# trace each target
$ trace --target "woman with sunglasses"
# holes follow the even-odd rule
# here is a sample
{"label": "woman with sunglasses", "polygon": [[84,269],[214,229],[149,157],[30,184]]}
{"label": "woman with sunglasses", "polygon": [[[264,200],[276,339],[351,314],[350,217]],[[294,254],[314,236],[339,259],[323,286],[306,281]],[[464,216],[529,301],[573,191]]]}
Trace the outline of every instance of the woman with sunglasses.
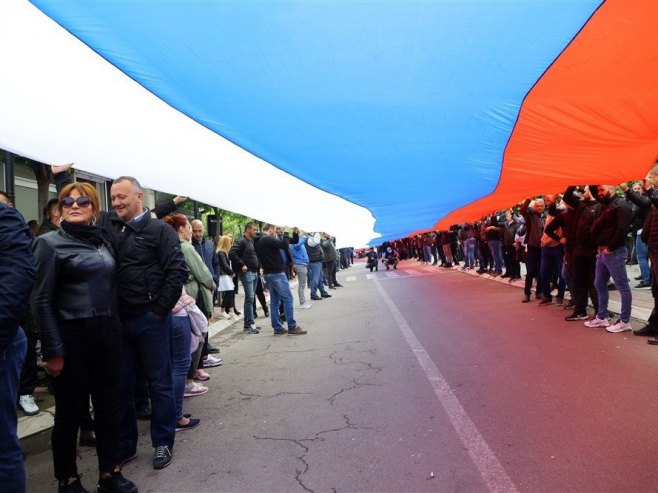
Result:
{"label": "woman with sunglasses", "polygon": [[91,395],[94,408],[96,443],[100,473],[97,488],[98,492],[137,492],[137,487],[121,474],[118,457],[121,331],[117,311],[116,286],[116,265],[112,248],[102,236],[101,231],[95,224],[100,212],[98,196],[94,187],[87,183],[71,183],[63,188],[59,195],[59,210],[61,214],[61,229],[36,238],[33,246],[37,275],[31,302],[33,313],[40,330],[45,371],[52,376],[56,408],[52,439],[53,461],[59,492],[84,492],[76,466],[76,440],[81,418],[88,406],[88,396]]}

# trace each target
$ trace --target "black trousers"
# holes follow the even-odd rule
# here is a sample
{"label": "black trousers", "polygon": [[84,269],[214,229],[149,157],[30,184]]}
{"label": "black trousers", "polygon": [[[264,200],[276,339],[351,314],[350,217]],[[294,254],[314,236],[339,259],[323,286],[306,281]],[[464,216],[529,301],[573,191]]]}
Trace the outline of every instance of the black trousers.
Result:
{"label": "black trousers", "polygon": [[506,269],[506,273],[508,277],[515,278],[520,278],[520,263],[517,259],[517,252],[516,248],[513,244],[504,245],[504,261]]}
{"label": "black trousers", "polygon": [[94,407],[95,427],[99,472],[110,472],[118,463],[118,444],[120,416],[119,400],[120,396],[121,328],[117,317],[95,317],[93,318],[59,322],[59,328],[66,353],[62,372],[53,381],[56,408],[54,425],[52,433],[52,447],[55,475],[58,480],[65,480],[78,474],[76,462],[77,433],[83,416],[89,411],[89,394]]}
{"label": "black trousers", "polygon": [[648,320],[648,325],[654,329],[658,329],[658,251],[650,251],[649,254],[651,274],[651,289],[654,302],[654,306],[651,314]]}
{"label": "black trousers", "polygon": [[572,298],[575,304],[574,309],[575,313],[582,314],[586,313],[587,305],[588,293],[596,312],[598,312],[598,295],[594,286],[594,282],[596,262],[596,257],[595,253],[588,253],[574,252],[572,256],[572,271],[571,288]]}
{"label": "black trousers", "polygon": [[541,267],[541,248],[528,245],[526,253],[526,274],[524,294],[530,297],[533,277],[537,279],[536,295],[542,294],[540,273]]}
{"label": "black trousers", "polygon": [[324,266],[326,270],[327,279],[329,287],[333,287],[337,283],[336,274],[336,261],[334,260],[332,261],[324,262]]}

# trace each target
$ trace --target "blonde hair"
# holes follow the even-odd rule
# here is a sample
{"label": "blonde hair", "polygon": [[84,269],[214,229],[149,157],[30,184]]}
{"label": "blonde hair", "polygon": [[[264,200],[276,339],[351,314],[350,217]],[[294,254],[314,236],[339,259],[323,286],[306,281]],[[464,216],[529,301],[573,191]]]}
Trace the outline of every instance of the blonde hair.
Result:
{"label": "blonde hair", "polygon": [[224,235],[219,238],[218,245],[217,244],[216,252],[222,251],[226,253],[228,256],[228,253],[233,243],[233,239],[226,235]]}

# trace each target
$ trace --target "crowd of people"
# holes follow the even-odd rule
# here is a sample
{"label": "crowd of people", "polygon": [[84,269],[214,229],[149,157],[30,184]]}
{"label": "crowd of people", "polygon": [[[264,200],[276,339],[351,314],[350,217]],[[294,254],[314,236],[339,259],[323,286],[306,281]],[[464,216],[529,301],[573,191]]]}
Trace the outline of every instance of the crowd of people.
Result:
{"label": "crowd of people", "polygon": [[[142,187],[134,177],[118,177],[111,186],[112,212],[101,211],[95,186],[82,182],[70,182],[67,165],[53,168],[59,196],[48,203],[44,223],[27,225],[5,194],[0,193],[0,291],[2,402],[0,465],[0,484],[11,484],[14,492],[25,490],[22,456],[16,433],[16,403],[29,415],[40,411],[33,398],[37,367],[37,340],[56,406],[52,440],[53,465],[59,492],[85,492],[76,465],[77,446],[95,446],[98,454],[98,492],[137,492],[137,485],[123,476],[121,466],[137,456],[138,419],[149,419],[154,470],[171,464],[176,433],[200,426],[202,419],[184,412],[184,399],[208,394],[209,369],[223,364],[218,348],[208,341],[208,328],[218,306],[221,317],[235,322],[242,316],[245,335],[259,335],[257,303],[271,322],[273,336],[308,334],[295,320],[295,309],[306,310],[332,296],[328,291],[342,287],[335,274],[353,263],[354,251],[350,248],[336,249],[335,239],[325,233],[305,233],[298,229],[248,223],[237,240],[229,233],[210,240],[202,222],[175,211],[185,197],[177,197],[150,210],[144,207]],[[525,265],[523,304],[535,301],[539,306],[560,305],[570,311],[564,318],[616,333],[631,331],[632,290],[625,266],[637,262],[641,270],[636,289],[651,287],[655,300],[658,293],[658,163],[654,164],[644,180],[630,184],[569,186],[563,194],[535,197],[478,221],[385,243],[365,252],[368,269],[396,269],[401,260],[414,258],[426,264],[472,271],[514,281],[521,280],[521,264]],[[614,322],[608,312],[609,289],[619,290],[622,311]],[[658,335],[658,312],[655,308],[645,327],[633,331],[637,335]],[[298,305],[294,301],[289,280],[298,278]],[[245,305],[237,308],[235,296],[242,285]]]}
{"label": "crowd of people", "polygon": [[[298,229],[282,229],[266,223],[260,232],[254,222],[246,224],[243,235],[234,242],[231,233],[212,239],[206,237],[203,223],[175,211],[185,197],[177,197],[150,210],[144,206],[142,188],[136,178],[124,176],[113,181],[110,192],[113,211],[101,211],[95,186],[82,182],[71,182],[67,165],[52,167],[59,196],[48,203],[46,218],[40,228],[28,226],[5,193],[0,193],[0,287],[2,291],[0,345],[2,417],[0,461],[0,492],[6,484],[19,493],[25,489],[23,459],[16,433],[18,404],[28,415],[40,412],[32,394],[37,380],[37,341],[56,407],[51,442],[54,472],[59,492],[85,492],[76,464],[77,446],[96,446],[99,475],[96,489],[100,492],[138,492],[138,486],[122,475],[122,466],[137,457],[138,419],[149,419],[154,470],[166,468],[172,461],[176,433],[200,426],[201,419],[184,412],[184,399],[206,394],[210,389],[202,383],[212,378],[206,369],[222,365],[219,350],[208,341],[208,327],[219,305],[221,317],[234,321],[244,312],[244,333],[258,335],[256,297],[270,320],[274,336],[308,334],[295,320],[295,303],[288,280],[299,277],[298,309],[311,309],[304,292],[309,289],[311,301],[332,298],[327,290],[340,288],[335,271],[353,264],[353,249],[335,249],[335,239],[324,233],[306,234]],[[245,295],[241,313],[234,304],[240,283]]]}
{"label": "crowd of people", "polygon": [[[446,230],[436,231],[384,243],[379,248],[368,250],[366,267],[371,270],[378,269],[380,258],[386,267],[396,268],[399,259],[415,258],[420,262],[448,268],[459,268],[514,281],[521,280],[521,265],[525,264],[524,296],[520,301],[531,304],[534,286],[534,299],[539,306],[560,305],[571,312],[564,317],[567,322],[580,321],[590,328],[601,327],[612,333],[631,331],[638,336],[658,336],[658,310],[654,309],[647,324],[634,330],[631,324],[632,297],[633,293],[626,266],[638,263],[640,271],[635,289],[651,288],[655,300],[658,295],[658,286],[655,273],[658,268],[658,162],[650,168],[645,180],[617,185],[570,186],[561,194],[529,198],[509,209],[497,212],[476,222],[455,225]],[[621,301],[621,313],[616,321],[611,320],[608,305],[610,290],[618,290]],[[591,317],[587,311],[589,303],[594,309]],[[647,342],[658,345],[658,339],[654,337]]]}

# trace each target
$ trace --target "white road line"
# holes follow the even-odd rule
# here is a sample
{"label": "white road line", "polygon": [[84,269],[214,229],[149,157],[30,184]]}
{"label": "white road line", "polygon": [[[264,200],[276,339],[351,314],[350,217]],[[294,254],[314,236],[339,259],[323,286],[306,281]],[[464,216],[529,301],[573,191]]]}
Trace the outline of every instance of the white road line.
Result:
{"label": "white road line", "polygon": [[374,283],[389,309],[400,330],[424,371],[438,399],[442,405],[455,429],[487,486],[491,492],[498,492],[517,493],[516,487],[493,452],[453,393],[450,387],[403,317],[401,313],[387,294],[379,282],[375,279]]}
{"label": "white road line", "polygon": [[346,282],[351,282],[356,281],[357,277],[358,276],[347,276],[346,278]]}
{"label": "white road line", "polygon": [[386,276],[390,278],[400,277],[398,273],[396,272],[385,272]]}
{"label": "white road line", "polygon": [[368,273],[370,274],[366,274],[366,278],[369,280],[375,279],[377,276],[377,274],[373,273]]}
{"label": "white road line", "polygon": [[412,269],[405,269],[404,272],[408,273],[410,275],[420,275],[421,273],[422,272]]}

